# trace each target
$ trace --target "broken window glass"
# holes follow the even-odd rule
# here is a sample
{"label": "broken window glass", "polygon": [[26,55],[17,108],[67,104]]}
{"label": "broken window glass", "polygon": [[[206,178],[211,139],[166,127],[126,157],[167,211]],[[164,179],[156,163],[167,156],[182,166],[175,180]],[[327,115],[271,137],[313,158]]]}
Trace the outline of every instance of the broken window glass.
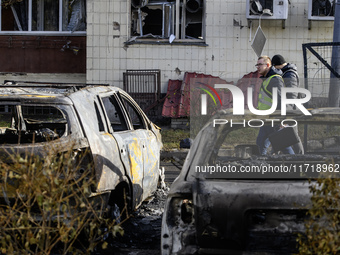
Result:
{"label": "broken window glass", "polygon": [[131,0],[131,34],[132,38],[154,38],[171,39],[171,43],[173,39],[189,39],[193,40],[197,39],[202,40],[204,39],[204,15],[205,1],[201,0],[157,1],[153,0],[145,1]]}
{"label": "broken window glass", "polygon": [[109,97],[103,97],[102,100],[105,111],[109,121],[114,132],[115,131],[121,131],[128,130],[128,126],[126,122],[123,114],[116,100],[113,96]]}
{"label": "broken window glass", "polygon": [[15,144],[44,142],[54,140],[66,135],[67,125],[67,120],[61,110],[54,106],[38,105],[24,105],[10,103],[6,104],[2,104],[0,108],[1,117],[0,138],[0,144]]}
{"label": "broken window glass", "polygon": [[141,115],[138,111],[131,103],[126,97],[122,96],[121,99],[128,113],[129,117],[134,129],[146,129],[146,128],[145,124]]}
{"label": "broken window glass", "polygon": [[30,0],[14,1],[0,0],[1,4],[1,14],[2,18],[1,27],[1,31],[27,31],[31,32],[36,31],[86,31],[86,4],[85,0]]}

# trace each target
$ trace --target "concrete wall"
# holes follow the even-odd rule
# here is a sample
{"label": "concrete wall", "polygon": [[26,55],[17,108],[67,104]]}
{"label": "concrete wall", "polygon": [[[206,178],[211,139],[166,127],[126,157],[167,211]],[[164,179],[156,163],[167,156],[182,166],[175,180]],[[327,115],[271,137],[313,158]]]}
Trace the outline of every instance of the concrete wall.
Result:
{"label": "concrete wall", "polygon": [[[250,45],[259,23],[258,21],[253,21],[249,29],[246,17],[246,0],[241,1],[235,0],[206,0],[206,42],[208,46],[151,45],[135,44],[124,48],[124,44],[129,38],[129,24],[130,0],[87,0],[87,69],[86,80],[90,83],[107,83],[123,87],[123,72],[127,69],[161,69],[162,93],[166,92],[168,79],[182,79],[185,71],[209,74],[220,77],[229,81],[238,79],[245,74],[256,70],[254,66],[257,57]],[[301,76],[303,76],[303,65],[302,44],[312,42],[328,42],[333,40],[333,21],[313,21],[310,31],[308,27],[308,0],[290,0],[288,17],[283,30],[281,20],[261,20],[261,26],[267,38],[267,42],[262,53],[271,57],[275,54],[282,54],[288,62],[294,63],[298,66]]]}

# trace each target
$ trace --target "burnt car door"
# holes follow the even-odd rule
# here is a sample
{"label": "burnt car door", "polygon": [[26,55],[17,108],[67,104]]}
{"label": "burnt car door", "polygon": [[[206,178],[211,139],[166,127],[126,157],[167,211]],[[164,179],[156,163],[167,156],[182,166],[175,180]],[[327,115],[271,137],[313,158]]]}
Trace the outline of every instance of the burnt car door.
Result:
{"label": "burnt car door", "polygon": [[126,169],[126,173],[129,177],[132,183],[133,201],[132,201],[135,206],[139,205],[143,201],[144,195],[143,179],[144,175],[143,151],[145,147],[144,137],[137,131],[133,129],[127,113],[116,92],[109,95],[101,95],[100,99],[107,120],[109,133],[116,139],[120,153],[120,157]]}
{"label": "burnt car door", "polygon": [[97,183],[96,192],[102,192],[109,191],[114,189],[122,179],[125,174],[124,166],[119,156],[120,152],[116,139],[109,133],[106,121],[106,116],[102,109],[101,102],[98,97],[97,93],[107,93],[112,91],[105,88],[99,88],[96,90],[84,90],[74,93],[69,96],[72,100],[86,137],[90,145],[90,149],[93,156],[94,165],[96,172],[96,177]]}
{"label": "burnt car door", "polygon": [[143,196],[143,200],[150,195],[157,185],[159,174],[160,143],[157,139],[156,135],[152,129],[153,125],[147,118],[145,114],[137,104],[124,92],[120,91],[118,94],[119,98],[123,104],[128,115],[128,117],[131,127],[136,135],[140,139],[142,151],[143,167],[143,187],[144,191]]}

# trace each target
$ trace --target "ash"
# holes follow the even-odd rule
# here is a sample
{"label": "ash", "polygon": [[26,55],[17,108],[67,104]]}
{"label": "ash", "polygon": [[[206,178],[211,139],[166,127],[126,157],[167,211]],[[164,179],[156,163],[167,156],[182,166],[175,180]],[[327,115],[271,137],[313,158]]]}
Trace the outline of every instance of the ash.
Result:
{"label": "ash", "polygon": [[111,241],[108,240],[109,246],[106,250],[100,253],[101,254],[128,255],[156,255],[160,254],[160,245],[161,229],[162,215],[164,211],[164,205],[169,188],[166,186],[162,188],[158,188],[152,197],[141,205],[132,215],[127,221],[122,224],[122,228],[124,229],[124,236],[119,235]]}

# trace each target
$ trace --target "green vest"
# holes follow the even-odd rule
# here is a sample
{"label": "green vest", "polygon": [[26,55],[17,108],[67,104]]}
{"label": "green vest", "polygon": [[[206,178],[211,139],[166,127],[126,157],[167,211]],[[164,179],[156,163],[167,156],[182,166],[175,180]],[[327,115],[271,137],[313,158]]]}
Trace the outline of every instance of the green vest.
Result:
{"label": "green vest", "polygon": [[267,110],[271,108],[272,104],[272,93],[267,90],[267,88],[271,80],[274,76],[277,76],[281,78],[282,79],[281,75],[275,74],[266,79],[262,84],[260,89],[258,101],[258,107],[256,107],[260,110]]}

